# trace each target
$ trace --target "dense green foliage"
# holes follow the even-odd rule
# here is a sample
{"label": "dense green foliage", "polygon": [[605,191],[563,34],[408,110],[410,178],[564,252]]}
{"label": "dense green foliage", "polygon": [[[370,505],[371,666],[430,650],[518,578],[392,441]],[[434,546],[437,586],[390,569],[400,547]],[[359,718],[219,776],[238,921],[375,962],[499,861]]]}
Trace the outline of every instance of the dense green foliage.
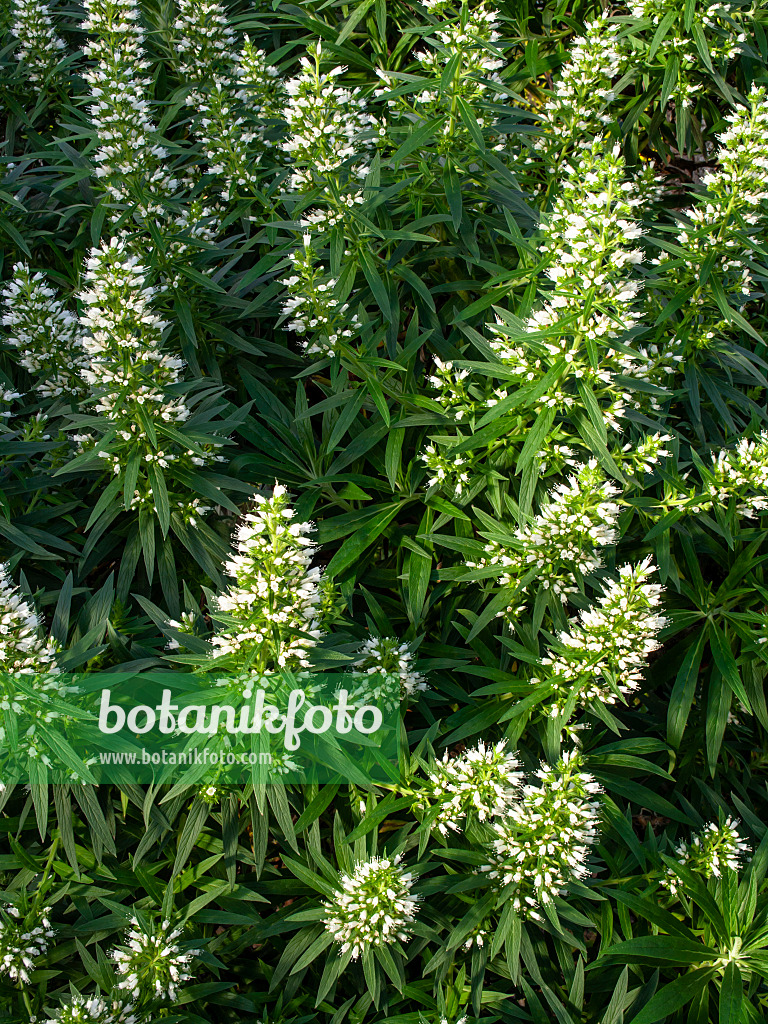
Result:
{"label": "dense green foliage", "polygon": [[[277,665],[385,670],[400,677],[404,701],[400,779],[389,786],[46,786],[8,786],[1,794],[0,1020],[343,1023],[471,1020],[571,1024],[759,1022],[768,1008],[768,729],[767,434],[768,14],[760,4],[648,0],[606,11],[580,0],[470,2],[93,0],[87,5],[0,0],[2,325],[0,333],[0,550],[0,666],[10,672],[213,666],[270,673]],[[368,861],[383,905],[403,930],[392,935],[338,898],[357,889]],[[271,546],[267,555],[240,532],[240,561],[232,567],[233,532],[257,500]],[[317,524],[278,542],[275,529],[290,500],[296,522]]]}

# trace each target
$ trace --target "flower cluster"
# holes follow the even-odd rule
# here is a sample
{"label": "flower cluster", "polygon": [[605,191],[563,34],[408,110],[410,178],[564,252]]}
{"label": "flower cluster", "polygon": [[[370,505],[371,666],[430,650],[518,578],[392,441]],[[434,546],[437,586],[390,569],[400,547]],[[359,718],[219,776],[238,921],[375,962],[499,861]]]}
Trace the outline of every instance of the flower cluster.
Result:
{"label": "flower cluster", "polygon": [[555,767],[544,765],[536,772],[540,785],[526,784],[518,801],[510,806],[504,819],[494,826],[497,836],[489,855],[489,863],[480,867],[499,887],[512,886],[511,904],[523,916],[540,919],[540,906],[552,903],[555,897],[565,893],[570,882],[584,878],[589,874],[588,858],[589,848],[596,840],[601,804],[594,798],[601,790],[591,775],[582,771],[581,755],[566,752]]}
{"label": "flower cluster", "polygon": [[142,219],[163,213],[165,200],[177,189],[178,182],[167,170],[168,152],[160,142],[157,128],[152,119],[149,99],[152,88],[149,63],[144,52],[144,34],[140,22],[140,10],[137,0],[86,0],[87,18],[82,27],[92,36],[83,50],[93,63],[83,73],[94,101],[90,113],[99,146],[93,158],[97,177],[101,179],[108,194],[119,203],[131,203]]}
{"label": "flower cluster", "polygon": [[[682,253],[663,252],[653,262],[662,272],[651,298],[653,311],[657,316],[670,295],[691,291],[691,299],[675,322],[675,345],[684,347],[686,352],[719,347],[734,333],[734,325],[724,319],[713,281],[718,285],[732,306],[743,308],[753,294],[750,260],[760,246],[766,217],[763,205],[768,195],[765,178],[768,167],[768,114],[765,88],[754,86],[748,96],[748,104],[725,117],[728,127],[719,137],[720,146],[716,154],[717,168],[702,177],[705,190],[686,212],[675,241]],[[709,276],[702,282],[701,271],[704,264],[712,267]]]}
{"label": "flower cluster", "polygon": [[469,369],[456,367],[452,361],[443,361],[438,357],[434,357],[434,371],[428,378],[428,382],[438,391],[437,400],[444,410],[458,422],[466,421],[475,411],[479,401],[469,389],[472,383]]}
{"label": "flower cluster", "polygon": [[[643,315],[636,302],[642,283],[631,274],[634,266],[643,261],[643,252],[634,246],[643,233],[634,215],[633,183],[625,180],[624,165],[618,145],[605,152],[599,139],[581,153],[579,165],[566,169],[563,185],[553,208],[541,250],[549,256],[550,264],[545,273],[553,285],[542,306],[527,319],[525,336],[498,318],[490,344],[498,360],[514,374],[519,386],[535,383],[551,372],[554,381],[538,401],[538,407],[565,412],[582,404],[580,388],[592,391],[608,429],[621,430],[619,421],[632,409],[659,408],[658,394],[646,394],[649,382],[659,389],[682,357],[672,346],[663,351],[631,350],[625,341],[621,350],[613,344],[635,328]],[[636,392],[627,387],[626,378],[637,379],[645,390]],[[598,360],[589,354],[598,352]]]}
{"label": "flower cluster", "polygon": [[524,776],[519,770],[520,763],[515,754],[507,750],[505,739],[493,744],[482,743],[451,759],[447,750],[442,759],[432,766],[427,775],[427,805],[438,808],[433,824],[443,836],[450,831],[458,831],[472,820],[489,821],[505,818],[519,799]]}
{"label": "flower cluster", "polygon": [[322,600],[320,568],[310,566],[317,549],[309,537],[315,528],[310,522],[293,522],[295,514],[284,486],[276,484],[271,497],[255,496],[255,509],[243,516],[235,535],[236,551],[225,568],[235,584],[217,598],[216,617],[222,625],[212,639],[216,655],[234,657],[240,664],[244,661],[256,670],[294,665],[309,666],[309,653],[321,635],[319,610]]}
{"label": "flower cluster", "polygon": [[66,309],[42,272],[32,272],[25,263],[16,263],[13,268],[13,277],[1,291],[5,307],[1,322],[9,331],[6,341],[17,351],[19,364],[35,378],[35,390],[44,398],[75,395],[83,388],[80,377],[85,361],[76,317]]}
{"label": "flower cluster", "polygon": [[[414,54],[424,77],[420,90],[413,95],[393,95],[388,104],[390,115],[402,118],[402,126],[411,132],[414,127],[437,118],[443,118],[442,130],[436,140],[437,151],[444,154],[461,149],[473,150],[476,145],[467,126],[460,117],[459,99],[471,105],[480,129],[490,127],[493,120],[478,107],[489,88],[488,81],[502,84],[498,72],[506,64],[499,49],[498,12],[484,1],[472,8],[462,3],[457,13],[455,4],[447,2],[431,4],[430,12],[444,19],[427,38],[431,46]],[[377,69],[378,77],[393,90],[399,82],[385,70]],[[453,71],[449,81],[445,82],[445,72],[450,64]],[[386,95],[388,90],[380,89],[377,95]],[[495,148],[504,149],[504,143],[497,143]]]}
{"label": "flower cluster", "polygon": [[237,100],[228,82],[214,80],[205,87],[194,91],[188,99],[199,112],[195,120],[195,133],[201,144],[208,163],[208,173],[215,174],[223,180],[222,199],[227,202],[240,188],[254,189],[258,184],[258,154],[254,153],[253,144],[258,137],[255,126],[251,124],[246,111]]}
{"label": "flower cluster", "polygon": [[[353,676],[363,681],[370,676],[383,677],[384,688],[389,689],[394,682],[396,686],[398,699],[408,697],[427,688],[424,677],[413,668],[414,657],[407,644],[390,637],[370,637],[364,641],[353,664]],[[363,685],[363,692],[370,692],[370,687]]]}
{"label": "flower cluster", "polygon": [[[740,836],[738,830],[740,823],[737,819],[729,816],[720,824],[710,823],[702,830],[691,837],[690,843],[683,841],[677,846],[674,852],[675,859],[682,865],[691,869],[706,878],[720,878],[724,870],[738,871],[743,859],[750,851],[750,847]],[[665,871],[664,884],[674,896],[684,889],[684,884],[673,868],[669,867]]]}
{"label": "flower cluster", "polygon": [[10,980],[21,986],[30,985],[30,974],[36,970],[38,961],[46,954],[54,934],[48,916],[51,908],[33,909],[23,916],[15,906],[0,907],[0,968]]}
{"label": "flower cluster", "polygon": [[[158,290],[149,283],[149,269],[141,263],[134,247],[123,237],[116,237],[93,250],[87,261],[84,288],[80,294],[82,343],[89,360],[80,373],[90,389],[90,405],[103,416],[99,430],[110,437],[108,446],[97,449],[97,454],[117,477],[127,473],[129,465],[137,465],[133,494],[128,507],[157,509],[157,472],[175,466],[190,470],[224,458],[215,452],[224,441],[213,434],[203,445],[190,441],[189,446],[162,433],[166,426],[178,432],[190,417],[190,405],[170,389],[180,381],[183,360],[164,350],[162,342],[166,323],[152,308]],[[184,488],[178,495],[170,495],[170,509],[191,523],[211,509]],[[73,436],[83,452],[93,450],[98,441],[90,433]]]}
{"label": "flower cluster", "polygon": [[361,324],[358,314],[349,314],[349,303],[338,300],[333,296],[339,280],[327,276],[317,261],[309,234],[304,234],[302,247],[291,253],[292,273],[282,281],[288,290],[288,297],[283,304],[282,311],[284,317],[290,317],[287,328],[303,337],[304,351],[307,356],[336,356],[340,354],[341,347],[359,332]]}
{"label": "flower cluster", "polygon": [[624,464],[630,467],[635,475],[651,474],[662,458],[670,457],[671,452],[664,446],[673,439],[672,435],[657,433],[640,439],[637,443],[627,442],[622,448],[620,457]]}
{"label": "flower cluster", "polygon": [[468,454],[452,454],[451,450],[466,439],[462,434],[455,437],[443,436],[426,445],[419,457],[431,475],[427,478],[427,487],[437,486],[445,489],[460,497],[468,488],[471,478],[470,474],[471,460]]}
{"label": "flower cluster", "polygon": [[178,13],[173,27],[175,32],[174,44],[178,57],[179,74],[186,82],[199,82],[227,71],[235,58],[235,32],[228,24],[225,11],[217,0],[178,0]]}
{"label": "flower cluster", "polygon": [[41,635],[42,627],[41,619],[31,604],[21,594],[12,581],[6,565],[0,565],[0,670],[16,674],[53,673],[56,652],[53,642]]}
{"label": "flower cluster", "polygon": [[[276,67],[270,62],[265,51],[257,47],[247,36],[238,55],[234,73],[238,86],[237,98],[244,104],[264,130],[265,122],[278,120],[284,111],[286,98],[285,86]],[[263,143],[268,144],[266,137]]]}
{"label": "flower cluster", "polygon": [[133,1003],[124,1001],[120,998],[76,995],[70,1003],[62,1007],[55,1018],[49,1019],[45,1024],[144,1024],[146,1017],[138,1012]]}
{"label": "flower cluster", "polygon": [[49,5],[39,0],[16,0],[13,4],[14,19],[11,30],[18,42],[15,52],[16,59],[23,64],[29,80],[36,85],[42,84],[53,75],[66,47],[64,40],[56,33]]}
{"label": "flower cluster", "polygon": [[258,167],[264,151],[272,145],[269,135],[270,123],[280,120],[285,103],[285,88],[276,67],[268,61],[266,53],[246,38],[242,49],[233,61],[227,73],[218,73],[207,79],[199,78],[187,101],[197,112],[194,124],[194,132],[200,141],[208,162],[208,172],[219,176],[223,181],[222,200],[227,201],[242,190],[253,190],[258,184]]}
{"label": "flower cluster", "polygon": [[162,335],[167,323],[152,311],[152,301],[157,291],[148,284],[148,270],[123,238],[114,238],[92,252],[86,263],[85,287],[80,296],[83,307],[81,322],[84,349],[88,357],[88,365],[80,372],[94,393],[95,411],[134,424],[141,421],[138,409],[145,410],[152,419],[174,424],[184,422],[190,414],[183,401],[168,399],[165,389],[178,382],[183,360],[162,351]]}
{"label": "flower cluster", "polygon": [[418,897],[410,892],[415,880],[412,874],[401,866],[401,855],[390,858],[376,858],[356,865],[352,872],[340,877],[337,894],[324,903],[326,929],[340,945],[341,954],[350,953],[352,959],[374,946],[382,946],[407,939],[418,908]]}
{"label": "flower cluster", "polygon": [[182,934],[181,928],[172,928],[169,919],[159,921],[148,927],[134,916],[126,936],[126,948],[117,948],[111,952],[119,979],[117,988],[132,994],[139,991],[146,997],[159,1001],[174,1002],[177,998],[179,986],[191,978],[190,968],[193,960],[200,953],[195,949],[185,949],[178,941]]}
{"label": "flower cluster", "polygon": [[339,65],[326,72],[321,72],[322,47],[319,43],[309,51],[311,56],[301,58],[302,74],[286,83],[288,99],[282,115],[288,127],[281,149],[291,164],[290,187],[296,191],[307,191],[330,180],[339,182],[345,165],[354,177],[364,178],[370,169],[365,158],[374,145],[374,140],[384,129],[380,128],[375,117],[367,112],[367,104],[360,88],[347,89],[334,83],[347,69]]}
{"label": "flower cluster", "polygon": [[667,622],[658,612],[662,591],[661,586],[648,582],[656,569],[648,557],[635,566],[625,565],[618,570],[618,580],[611,580],[603,585],[603,592],[595,606],[581,613],[568,630],[560,631],[556,650],[541,660],[547,671],[545,678],[532,677],[531,684],[552,686],[553,690],[552,717],[594,700],[610,704],[636,690],[641,682],[647,656],[659,646],[655,635]]}
{"label": "flower cluster", "polygon": [[10,407],[15,401],[22,397],[20,393],[11,388],[3,387],[0,390],[0,418],[8,419],[14,415]]}
{"label": "flower cluster", "polygon": [[466,561],[470,569],[484,569],[496,567],[501,571],[497,581],[503,586],[514,587],[517,592],[524,592],[532,582],[524,578],[535,570],[535,584],[553,592],[565,603],[569,594],[578,592],[580,579],[602,566],[599,549],[614,544],[617,536],[615,529],[620,509],[614,499],[620,492],[607,479],[593,458],[566,482],[556,485],[550,494],[550,500],[532,522],[517,529],[514,534],[514,547],[508,547],[495,540],[490,540],[482,557],[476,561]]}
{"label": "flower cluster", "polygon": [[716,3],[694,7],[695,17],[693,25],[687,23],[685,5],[676,0],[634,0],[630,5],[631,14],[636,18],[650,21],[648,40],[654,39],[663,21],[667,26],[655,48],[659,59],[665,66],[674,58],[678,66],[677,81],[671,98],[683,108],[690,107],[694,96],[701,91],[702,83],[698,80],[703,65],[696,39],[696,30],[702,34],[698,38],[705,38],[710,65],[715,65],[724,75],[728,63],[735,58],[748,38],[744,30],[749,24],[748,9],[737,3]]}
{"label": "flower cluster", "polygon": [[[534,150],[538,156],[552,156],[544,161],[548,174],[555,176],[561,169],[556,154],[562,157],[572,146],[578,150],[574,159],[580,158],[579,149],[588,148],[595,137],[601,134],[613,119],[610,105],[615,98],[614,81],[620,74],[626,62],[627,52],[619,37],[621,25],[610,21],[607,13],[585,24],[584,35],[574,39],[570,46],[568,60],[562,69],[553,92],[542,105],[539,115],[544,135],[534,141]],[[533,165],[535,159],[531,156],[525,161],[527,165]]]}
{"label": "flower cluster", "polygon": [[768,432],[764,431],[754,439],[741,438],[734,449],[721,450],[713,459],[711,467],[707,467],[702,497],[696,500],[696,507],[707,507],[713,504],[727,505],[731,498],[736,498],[736,510],[741,516],[754,517],[768,509]]}
{"label": "flower cluster", "polygon": [[234,30],[228,25],[225,10],[214,0],[207,0],[203,3],[182,0],[175,25],[180,74],[191,87],[186,102],[196,112],[192,131],[200,142],[208,163],[208,172],[223,179],[223,200],[227,201],[242,187],[253,190],[258,183],[257,170],[261,152],[256,143],[264,143],[264,118],[278,116],[283,93],[277,69],[268,63],[264,51],[257,48],[247,39],[242,50],[237,54]]}

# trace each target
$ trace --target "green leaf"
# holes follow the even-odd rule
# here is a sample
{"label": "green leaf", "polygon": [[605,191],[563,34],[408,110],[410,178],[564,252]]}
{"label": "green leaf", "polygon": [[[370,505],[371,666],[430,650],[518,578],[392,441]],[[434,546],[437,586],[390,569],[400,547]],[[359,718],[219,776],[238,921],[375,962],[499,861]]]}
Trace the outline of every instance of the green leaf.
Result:
{"label": "green leaf", "polygon": [[667,739],[671,746],[676,748],[680,745],[693,701],[699,670],[706,641],[706,632],[701,631],[688,649],[678,672],[670,698],[667,716]]}
{"label": "green leaf", "polygon": [[338,575],[359,559],[365,550],[372,545],[396,515],[402,506],[400,502],[384,508],[370,520],[362,525],[349,539],[345,541],[334,555],[328,565],[325,574],[330,578]]}
{"label": "green leaf", "polygon": [[703,968],[682,975],[656,993],[640,1012],[633,1019],[632,1024],[655,1024],[666,1019],[669,1015],[686,1005],[696,997],[717,974],[717,970],[713,968]]}
{"label": "green leaf", "polygon": [[340,47],[351,34],[373,5],[374,0],[363,0],[348,17],[337,37],[335,45]]}
{"label": "green leaf", "polygon": [[170,505],[165,480],[162,472],[157,465],[151,462],[148,466],[148,474],[155,504],[155,508],[161,528],[163,537],[167,536],[170,525]]}
{"label": "green leaf", "polygon": [[741,1024],[742,1018],[741,1014],[743,995],[743,980],[738,966],[735,961],[730,961],[726,966],[721,984],[719,1003],[719,1024]]}
{"label": "green leaf", "polygon": [[461,224],[463,213],[463,209],[461,189],[461,183],[453,163],[449,160],[444,167],[443,176],[443,185],[451,216],[454,230],[458,231]]}
{"label": "green leaf", "polygon": [[718,951],[705,946],[703,942],[678,936],[655,935],[630,939],[612,945],[603,953],[603,957],[608,957],[630,963],[649,960],[658,960],[673,963],[695,964],[710,961],[719,957]]}
{"label": "green leaf", "polygon": [[714,659],[723,679],[734,694],[750,714],[752,713],[748,696],[741,679],[736,661],[730,646],[724,634],[714,621],[710,625],[710,641]]}
{"label": "green leaf", "polygon": [[516,464],[516,473],[520,474],[533,460],[536,455],[545,445],[545,440],[554,422],[557,410],[547,407],[540,411],[532,428],[528,431],[525,442]]}
{"label": "green leaf", "polygon": [[445,121],[445,117],[441,116],[426,123],[414,131],[410,132],[404,141],[399,147],[392,158],[393,166],[396,170],[406,157],[416,151],[427,150],[427,145],[432,138]]}
{"label": "green leaf", "polygon": [[661,95],[659,103],[661,108],[665,108],[677,85],[679,72],[679,59],[675,54],[668,59],[665,70]]}

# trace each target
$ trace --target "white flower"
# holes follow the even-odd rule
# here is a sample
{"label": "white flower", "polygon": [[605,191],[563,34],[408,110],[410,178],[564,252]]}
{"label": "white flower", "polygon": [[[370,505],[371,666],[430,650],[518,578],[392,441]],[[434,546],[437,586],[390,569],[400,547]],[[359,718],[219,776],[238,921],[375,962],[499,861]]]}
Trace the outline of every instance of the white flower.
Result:
{"label": "white flower", "polygon": [[[180,380],[184,361],[164,349],[163,334],[167,324],[154,309],[157,290],[149,282],[150,269],[142,263],[134,247],[126,236],[114,237],[93,250],[86,262],[83,289],[80,294],[82,342],[88,360],[79,372],[90,390],[88,401],[94,411],[101,414],[101,432],[111,434],[109,449],[98,453],[115,476],[124,474],[132,460],[139,463],[134,495],[127,507],[154,510],[157,504],[152,481],[153,468],[168,469],[173,465],[188,469],[217,459],[216,450],[225,440],[209,439],[197,453],[177,439],[150,436],[146,421],[180,430],[191,414],[183,397],[171,393],[169,389]],[[183,488],[180,494],[168,494],[172,512],[191,525],[211,509],[198,498],[190,498]],[[81,444],[85,451],[93,445],[87,435]]]}
{"label": "white flower", "polygon": [[[514,531],[514,547],[507,547],[495,539],[488,542],[484,556],[476,561],[467,561],[467,567],[474,569],[499,568],[498,582],[503,586],[514,587],[516,592],[523,591],[534,585],[550,590],[565,602],[570,594],[579,592],[579,580],[602,565],[598,549],[615,544],[620,506],[613,500],[619,493],[618,489],[607,481],[595,459],[578,468],[578,472],[552,490],[549,501],[531,523]],[[522,579],[534,569],[535,575],[532,581],[523,586]]]}
{"label": "white flower", "polygon": [[178,0],[178,14],[173,27],[175,35],[173,41],[179,59],[179,70],[183,79],[198,82],[214,75],[229,67],[235,58],[235,31],[228,25],[226,12],[216,0]]}
{"label": "white flower", "polygon": [[146,999],[171,1002],[176,1000],[181,985],[191,978],[191,963],[199,953],[196,949],[184,949],[178,941],[182,934],[181,928],[172,928],[168,920],[157,921],[148,927],[134,916],[125,938],[125,946],[114,949],[111,954],[119,978],[118,988],[133,995],[137,994]]}
{"label": "white flower", "polygon": [[640,474],[651,473],[654,466],[658,464],[662,458],[669,457],[671,452],[664,446],[673,439],[671,435],[657,433],[643,438],[635,444],[628,442],[622,447],[622,456],[635,472]]}
{"label": "white flower", "polygon": [[563,711],[573,696],[577,708],[592,700],[598,700],[609,705],[640,687],[647,656],[659,647],[656,635],[667,620],[656,611],[661,600],[662,588],[647,581],[656,570],[649,556],[635,566],[626,565],[619,569],[618,578],[603,585],[603,592],[596,606],[580,613],[578,620],[573,620],[569,629],[559,632],[557,648],[541,661],[546,670],[545,679],[531,678],[532,683],[554,686],[552,710],[553,716]]}
{"label": "white flower", "polygon": [[5,309],[1,322],[9,331],[6,341],[16,350],[19,364],[36,378],[35,389],[44,397],[55,397],[62,394],[75,395],[83,388],[78,375],[86,362],[76,317],[65,308],[42,272],[32,272],[25,263],[16,263],[13,268],[13,277],[2,290]]}
{"label": "white flower", "polygon": [[[720,878],[724,870],[738,871],[745,856],[750,850],[749,845],[740,837],[738,830],[740,823],[738,819],[729,816],[720,824],[710,823],[703,829],[692,836],[690,843],[683,841],[677,846],[674,852],[675,857],[680,864],[693,870],[707,878]],[[685,882],[670,868],[666,868],[663,882],[673,895],[685,890]]]}
{"label": "white flower", "polygon": [[[383,676],[387,693],[392,688],[386,685],[395,682],[397,689],[397,698],[405,698],[428,688],[422,675],[413,669],[414,657],[406,643],[400,643],[396,638],[372,636],[364,641],[358,653],[358,658],[353,664],[352,676],[364,681],[369,676]],[[367,685],[361,685],[362,693],[369,692]]]}
{"label": "white flower", "polygon": [[42,636],[42,622],[31,603],[23,597],[10,578],[7,565],[0,565],[0,670],[14,674],[52,673],[56,671],[54,664],[56,653],[52,640]]}
{"label": "white flower", "polygon": [[[84,48],[84,54],[92,61],[83,73],[94,101],[90,108],[91,119],[99,142],[98,149],[92,158],[97,167],[96,174],[112,199],[135,206],[139,219],[162,215],[165,203],[179,184],[167,169],[168,152],[160,143],[157,127],[152,120],[148,98],[152,91],[151,67],[143,50],[144,40],[138,0],[85,0],[87,18],[81,26],[92,35]],[[149,195],[149,203],[136,203],[136,186]]]}
{"label": "white flower", "polygon": [[55,30],[50,6],[38,0],[15,0],[12,6],[14,17],[10,32],[19,40],[15,52],[16,59],[23,64],[30,81],[36,84],[42,83],[53,74],[66,49],[66,44]]}
{"label": "white flower", "polygon": [[38,962],[47,952],[54,934],[48,916],[50,908],[33,909],[22,916],[17,908],[10,906],[0,909],[0,970],[12,981],[20,986],[30,985],[30,976],[37,968]]}
{"label": "white flower", "polygon": [[329,277],[318,263],[309,232],[303,235],[303,246],[291,254],[292,265],[290,275],[282,281],[288,291],[288,296],[282,307],[283,316],[289,318],[287,329],[302,336],[305,356],[339,356],[342,343],[349,343],[359,332],[361,325],[358,314],[349,314],[349,302],[340,302],[333,295],[339,279]]}
{"label": "white flower", "polygon": [[47,1020],[45,1024],[141,1024],[144,1018],[137,1013],[133,1004],[120,998],[96,996],[76,995],[71,1002],[61,1008],[56,1017]]}
{"label": "white flower", "polygon": [[277,484],[271,497],[256,496],[254,509],[243,516],[235,533],[236,549],[226,568],[234,584],[217,598],[217,610],[222,613],[220,630],[213,636],[215,654],[250,658],[255,650],[262,650],[270,663],[267,667],[294,665],[309,666],[309,653],[322,634],[320,626],[320,608],[323,599],[321,570],[311,564],[317,549],[309,537],[315,528],[312,523],[293,522],[294,512],[284,488]]}
{"label": "white flower", "polygon": [[[560,150],[564,144],[580,146],[588,145],[593,137],[602,133],[604,126],[613,119],[608,109],[615,96],[612,89],[613,80],[620,75],[628,53],[626,43],[618,38],[622,25],[610,22],[607,13],[584,25],[584,35],[576,38],[571,44],[568,60],[562,68],[553,93],[545,103],[540,114],[544,136],[534,142],[534,148],[544,153],[554,146]],[[573,158],[578,162],[580,154]]]}
{"label": "white flower", "polygon": [[280,146],[292,169],[290,187],[297,191],[305,191],[331,177],[337,178],[343,166],[349,164],[352,175],[364,177],[368,170],[361,161],[374,144],[370,137],[377,125],[376,118],[367,113],[367,105],[360,88],[348,89],[335,83],[337,75],[319,72],[321,51],[310,51],[313,59],[301,58],[302,74],[285,84],[289,98],[281,116],[287,123],[287,133]]}
{"label": "white flower", "polygon": [[512,906],[522,916],[538,919],[542,916],[538,908],[567,891],[569,882],[589,876],[588,852],[590,846],[596,841],[600,807],[595,797],[601,790],[591,775],[581,771],[581,756],[576,753],[566,753],[554,768],[544,765],[536,772],[541,785],[525,785],[520,801],[510,807],[504,820],[495,825],[496,836],[488,863],[480,868],[500,887],[512,886]]}
{"label": "white flower", "polygon": [[351,874],[341,876],[336,895],[324,903],[326,929],[341,946],[341,954],[350,952],[353,960],[372,947],[388,945],[399,940],[407,940],[418,908],[418,897],[411,893],[415,878],[401,866],[401,855],[390,858],[376,858],[356,865]]}
{"label": "white flower", "polygon": [[754,517],[768,508],[768,430],[758,435],[756,439],[741,438],[735,449],[720,450],[715,457],[704,482],[704,496],[698,504],[702,506],[714,504],[726,505],[733,496],[737,501],[737,511],[743,516]]}
{"label": "white flower", "polygon": [[514,753],[507,751],[505,739],[493,745],[482,742],[454,758],[450,758],[447,750],[442,760],[437,762],[427,774],[428,794],[425,804],[440,807],[433,825],[445,836],[450,831],[457,831],[470,820],[489,821],[505,817],[518,800],[524,776],[519,770],[520,763]]}
{"label": "white flower", "polygon": [[[388,99],[389,118],[394,122],[400,119],[402,128],[412,132],[415,127],[436,118],[444,118],[443,129],[432,142],[440,155],[456,150],[477,148],[467,127],[456,114],[459,98],[471,106],[481,130],[492,124],[483,111],[483,101],[491,91],[489,83],[501,84],[499,73],[506,63],[497,45],[501,41],[497,11],[488,3],[482,2],[470,8],[446,2],[428,4],[431,13],[441,18],[433,32],[425,36],[426,48],[415,52],[425,84],[417,95],[394,96]],[[399,83],[388,79],[387,72],[377,68],[378,75],[390,89]],[[453,72],[448,86],[442,79],[449,64]],[[493,147],[497,149],[507,148],[503,142]],[[377,94],[387,93],[388,89],[381,88]]]}
{"label": "white flower", "polygon": [[[682,357],[679,344],[674,339],[657,348],[633,346],[626,334],[639,326],[643,314],[638,302],[643,288],[634,266],[643,259],[635,244],[643,232],[634,215],[633,188],[626,189],[626,171],[619,146],[607,148],[602,138],[596,138],[580,151],[577,164],[565,166],[560,191],[549,216],[540,248],[550,261],[545,273],[552,283],[541,306],[528,317],[525,336],[499,318],[489,329],[496,336],[489,341],[497,359],[515,375],[510,383],[518,387],[535,385],[548,375],[554,379],[535,404],[536,409],[552,408],[566,415],[574,404],[584,405],[579,388],[589,388],[609,430],[621,430],[621,420],[634,411],[658,411],[668,375],[675,371]],[[637,391],[630,383],[638,380]]]}
{"label": "white flower", "polygon": [[705,286],[700,286],[697,299],[697,316],[686,328],[684,341],[688,351],[720,347],[741,329],[724,318],[712,282],[717,281],[730,306],[741,309],[760,291],[752,283],[751,259],[760,260],[766,222],[765,201],[768,196],[766,173],[768,166],[768,113],[765,87],[752,86],[747,105],[726,116],[728,127],[719,138],[720,145],[715,155],[718,168],[702,177],[706,189],[682,215],[679,234],[673,240],[683,253],[663,253],[652,262],[660,268],[661,276],[657,281],[656,309],[659,313],[669,298],[699,285],[702,266],[706,260],[711,267]]}

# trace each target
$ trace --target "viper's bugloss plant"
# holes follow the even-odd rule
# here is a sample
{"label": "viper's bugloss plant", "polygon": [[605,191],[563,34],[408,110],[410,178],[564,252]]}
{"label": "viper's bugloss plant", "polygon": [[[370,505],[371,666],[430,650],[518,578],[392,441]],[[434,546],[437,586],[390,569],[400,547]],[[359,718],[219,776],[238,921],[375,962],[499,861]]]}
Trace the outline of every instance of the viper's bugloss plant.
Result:
{"label": "viper's bugloss plant", "polygon": [[[86,0],[84,5],[15,0],[0,7],[0,293],[0,743],[35,762],[28,778],[0,774],[0,1018],[42,1022],[260,1024],[540,1024],[758,1024],[768,1010],[766,772],[768,761],[767,405],[768,16],[760,3],[671,0],[615,5],[438,0],[243,4],[238,0]],[[325,748],[340,775],[323,782],[292,748],[276,753],[268,774],[233,783],[219,766],[176,776],[160,760],[146,783],[126,773],[94,786],[95,720],[81,760],[57,736],[106,674],[173,699],[196,690],[240,708],[261,689],[286,712],[293,682],[314,698],[329,675],[334,706],[379,704],[392,714],[397,757],[368,739],[354,762],[343,757],[341,730]],[[205,749],[232,751],[220,728]],[[66,781],[47,784],[58,759]],[[381,773],[365,782],[366,757]]]}

